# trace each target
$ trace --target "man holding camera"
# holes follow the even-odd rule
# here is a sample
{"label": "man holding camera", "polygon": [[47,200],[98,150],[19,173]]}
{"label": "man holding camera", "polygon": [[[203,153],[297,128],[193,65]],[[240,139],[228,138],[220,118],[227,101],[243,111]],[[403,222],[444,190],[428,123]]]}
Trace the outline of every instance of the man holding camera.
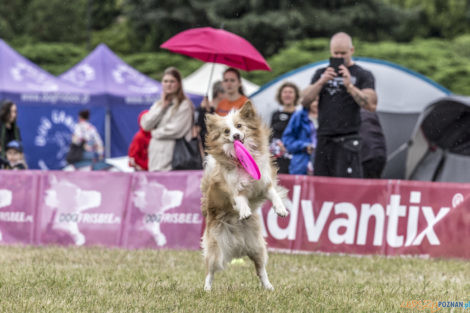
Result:
{"label": "man holding camera", "polygon": [[341,32],[334,35],[330,41],[330,50],[331,56],[329,66],[316,71],[311,81],[311,85],[302,92],[303,99],[301,103],[310,103],[319,95],[319,127],[317,133],[317,146],[315,154],[315,160],[314,175],[319,176],[362,178],[363,174],[360,157],[361,141],[358,133],[361,123],[360,108],[375,112],[377,104],[377,96],[375,90],[375,82],[372,73],[355,64],[352,58],[354,51],[351,38],[348,34]]}

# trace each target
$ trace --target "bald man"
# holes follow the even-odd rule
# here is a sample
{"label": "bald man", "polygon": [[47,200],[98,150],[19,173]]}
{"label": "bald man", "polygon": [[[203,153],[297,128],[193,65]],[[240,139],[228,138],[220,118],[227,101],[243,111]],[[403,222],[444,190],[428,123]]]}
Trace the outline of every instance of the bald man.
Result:
{"label": "bald man", "polygon": [[359,132],[361,121],[360,108],[374,112],[377,105],[377,96],[375,90],[375,81],[372,73],[357,65],[352,59],[354,48],[351,37],[343,31],[334,35],[330,41],[330,53],[332,57],[343,58],[344,63],[339,66],[338,72],[331,66],[317,70],[312,78],[311,83],[302,93],[302,103],[311,103],[318,95],[319,99],[319,114],[318,118],[319,126],[317,133],[317,145],[315,153],[314,176],[327,176],[359,178],[363,177],[360,155],[361,143]]}

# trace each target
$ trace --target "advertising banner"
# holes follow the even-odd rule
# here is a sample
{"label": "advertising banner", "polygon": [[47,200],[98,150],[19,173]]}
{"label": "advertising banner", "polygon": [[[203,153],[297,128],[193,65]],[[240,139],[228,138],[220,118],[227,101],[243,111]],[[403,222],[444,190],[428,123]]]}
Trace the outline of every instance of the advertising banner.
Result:
{"label": "advertising banner", "polygon": [[295,176],[284,175],[281,180],[281,184],[289,189],[288,207],[290,214],[285,218],[277,217],[269,203],[265,204],[262,211],[266,239],[270,248],[291,251],[311,251],[362,254],[375,254],[396,255],[400,254],[423,255],[438,257],[470,257],[470,250],[465,240],[470,234],[470,184],[431,183],[427,182],[388,180],[369,180]]}
{"label": "advertising banner", "polygon": [[[200,249],[200,240],[204,225],[200,208],[201,194],[200,187],[202,171],[192,171],[117,173],[108,172],[0,171],[0,244],[17,244],[101,245],[113,247],[163,249]],[[286,217],[277,217],[268,201],[258,212],[262,217],[262,230],[270,249],[289,252],[310,252],[395,255],[423,255],[433,257],[444,257],[470,258],[470,249],[467,240],[470,236],[470,184],[388,180],[370,180],[281,175],[279,183],[289,190],[286,204],[290,214]]]}

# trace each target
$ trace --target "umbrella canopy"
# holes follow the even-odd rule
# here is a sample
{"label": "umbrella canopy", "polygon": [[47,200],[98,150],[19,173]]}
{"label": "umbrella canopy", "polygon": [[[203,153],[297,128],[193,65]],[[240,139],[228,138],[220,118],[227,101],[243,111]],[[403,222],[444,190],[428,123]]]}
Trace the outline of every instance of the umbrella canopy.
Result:
{"label": "umbrella canopy", "polygon": [[203,28],[195,28],[184,31],[174,36],[160,46],[162,48],[167,49],[173,52],[189,56],[203,61],[223,64],[247,71],[260,70],[266,70],[270,71],[271,69],[263,57],[248,41],[237,35],[222,29],[215,29],[208,26]]}

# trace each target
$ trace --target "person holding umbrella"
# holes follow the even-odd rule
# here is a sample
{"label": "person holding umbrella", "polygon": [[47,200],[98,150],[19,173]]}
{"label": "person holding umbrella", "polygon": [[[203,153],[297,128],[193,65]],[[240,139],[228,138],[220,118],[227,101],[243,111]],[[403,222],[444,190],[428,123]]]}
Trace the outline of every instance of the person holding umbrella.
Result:
{"label": "person holding umbrella", "polygon": [[225,98],[220,101],[216,109],[216,114],[223,116],[227,115],[232,109],[240,109],[249,99],[244,95],[240,73],[237,69],[230,67],[225,70],[223,76],[223,87],[225,91]]}
{"label": "person holding umbrella", "polygon": [[[241,85],[241,77],[240,73],[237,69],[248,71],[261,70],[270,71],[271,69],[262,55],[247,41],[243,38],[235,34],[223,29],[216,29],[209,27],[189,29],[177,34],[166,41],[159,47],[181,54],[201,60],[205,62],[224,64],[231,67],[224,72],[223,79],[223,85],[228,100],[220,102],[215,112],[221,115],[225,115],[232,109],[240,108],[248,99],[243,93]],[[212,80],[212,70],[211,72],[208,84],[208,91]]]}

